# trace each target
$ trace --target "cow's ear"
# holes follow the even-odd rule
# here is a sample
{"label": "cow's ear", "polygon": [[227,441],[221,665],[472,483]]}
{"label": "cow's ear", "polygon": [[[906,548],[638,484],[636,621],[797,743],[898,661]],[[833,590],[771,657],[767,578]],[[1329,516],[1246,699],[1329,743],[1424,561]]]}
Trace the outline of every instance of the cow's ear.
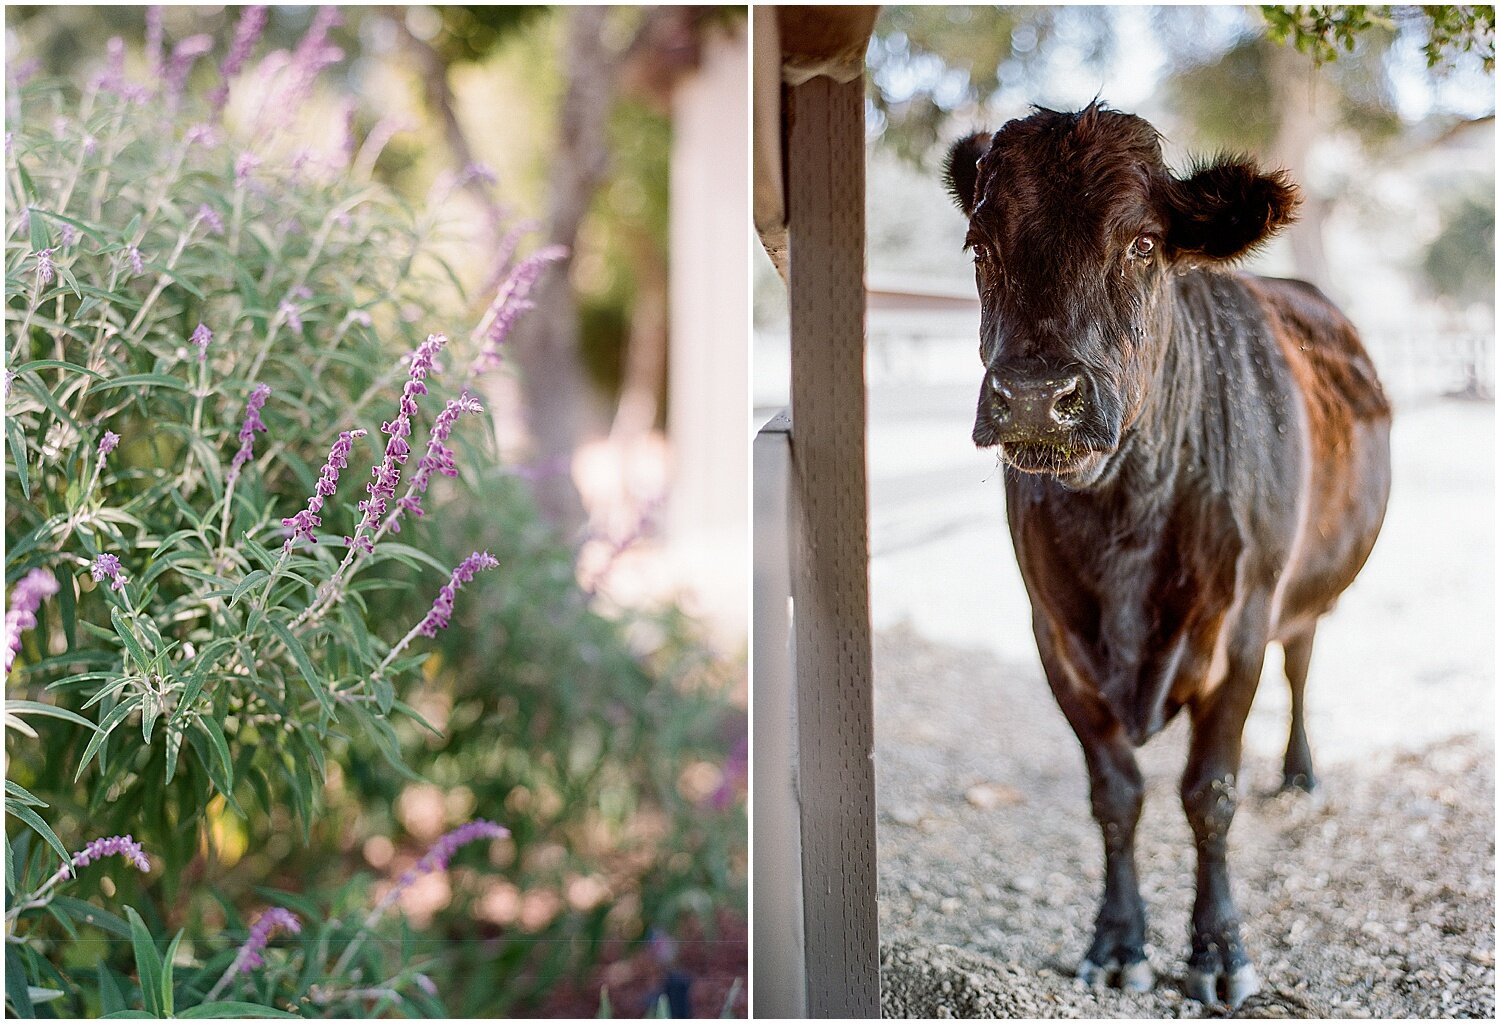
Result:
{"label": "cow's ear", "polygon": [[1174,251],[1218,260],[1231,260],[1248,254],[1293,220],[1301,196],[1285,171],[1263,172],[1247,158],[1224,157],[1198,166],[1187,178],[1169,180],[1167,200],[1169,224],[1166,241]]}
{"label": "cow's ear", "polygon": [[970,135],[955,142],[948,152],[945,167],[945,183],[952,198],[966,216],[971,215],[977,200],[978,162],[988,150],[992,133],[982,132]]}

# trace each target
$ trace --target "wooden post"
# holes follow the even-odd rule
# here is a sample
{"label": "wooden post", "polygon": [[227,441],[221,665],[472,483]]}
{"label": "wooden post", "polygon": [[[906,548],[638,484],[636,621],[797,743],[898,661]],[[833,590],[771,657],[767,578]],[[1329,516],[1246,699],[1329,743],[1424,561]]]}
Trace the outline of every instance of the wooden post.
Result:
{"label": "wooden post", "polygon": [[817,76],[787,90],[787,210],[789,222],[792,437],[792,586],[807,1001],[811,1017],[878,1017],[879,978],[877,934],[871,630],[869,613],[864,308],[864,93],[861,79],[843,83]]}
{"label": "wooden post", "polygon": [[784,411],[762,428],[754,443],[754,688],[755,712],[753,736],[754,834],[758,838],[753,861],[754,900],[752,1017],[796,1020],[808,1016],[807,1003],[801,857],[802,832],[796,786],[796,721],[789,611],[791,559],[789,535],[790,422]]}

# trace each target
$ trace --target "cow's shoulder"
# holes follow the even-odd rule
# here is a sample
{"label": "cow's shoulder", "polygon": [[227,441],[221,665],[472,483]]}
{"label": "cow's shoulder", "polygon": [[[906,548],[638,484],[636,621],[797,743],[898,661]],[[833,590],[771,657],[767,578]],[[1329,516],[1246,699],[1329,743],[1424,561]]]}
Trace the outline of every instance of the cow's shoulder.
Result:
{"label": "cow's shoulder", "polygon": [[1381,419],[1390,417],[1390,406],[1370,358],[1353,323],[1319,288],[1305,281],[1237,274],[1244,287],[1253,295],[1262,308],[1288,362],[1313,408],[1337,407],[1359,419]]}

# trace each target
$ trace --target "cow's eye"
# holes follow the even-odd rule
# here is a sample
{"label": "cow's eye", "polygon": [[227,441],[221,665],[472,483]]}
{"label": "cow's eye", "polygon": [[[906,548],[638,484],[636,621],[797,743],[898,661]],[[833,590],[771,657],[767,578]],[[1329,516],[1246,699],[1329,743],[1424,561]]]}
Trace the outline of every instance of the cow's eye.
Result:
{"label": "cow's eye", "polygon": [[975,243],[972,247],[974,258],[977,265],[987,265],[991,260],[991,253],[988,247],[983,243]]}
{"label": "cow's eye", "polygon": [[1156,244],[1154,237],[1148,234],[1143,234],[1136,237],[1130,247],[1129,254],[1132,259],[1144,260],[1149,258],[1154,251]]}

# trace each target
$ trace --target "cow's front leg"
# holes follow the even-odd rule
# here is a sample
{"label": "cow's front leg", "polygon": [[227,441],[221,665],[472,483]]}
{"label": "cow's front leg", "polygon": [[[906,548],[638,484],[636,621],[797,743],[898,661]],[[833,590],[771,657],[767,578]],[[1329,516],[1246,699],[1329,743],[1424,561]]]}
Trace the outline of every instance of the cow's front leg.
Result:
{"label": "cow's front leg", "polygon": [[1154,979],[1145,951],[1145,908],[1139,892],[1134,853],[1135,831],[1142,807],[1143,783],[1132,748],[1114,715],[1096,698],[1065,687],[1057,688],[1059,703],[1081,741],[1089,773],[1092,810],[1102,834],[1105,857],[1105,887],[1091,946],[1077,969],[1077,978],[1089,985],[1117,976],[1120,986],[1135,991],[1149,991]]}
{"label": "cow's front leg", "polygon": [[1243,728],[1263,661],[1264,648],[1232,665],[1228,679],[1195,710],[1189,756],[1181,787],[1182,803],[1195,838],[1197,858],[1197,889],[1191,924],[1191,948],[1186,985],[1189,996],[1207,1004],[1218,1004],[1221,982],[1224,1003],[1235,1008],[1260,989],[1259,980],[1242,943],[1240,918],[1231,895],[1227,861],[1227,836],[1235,814]]}

